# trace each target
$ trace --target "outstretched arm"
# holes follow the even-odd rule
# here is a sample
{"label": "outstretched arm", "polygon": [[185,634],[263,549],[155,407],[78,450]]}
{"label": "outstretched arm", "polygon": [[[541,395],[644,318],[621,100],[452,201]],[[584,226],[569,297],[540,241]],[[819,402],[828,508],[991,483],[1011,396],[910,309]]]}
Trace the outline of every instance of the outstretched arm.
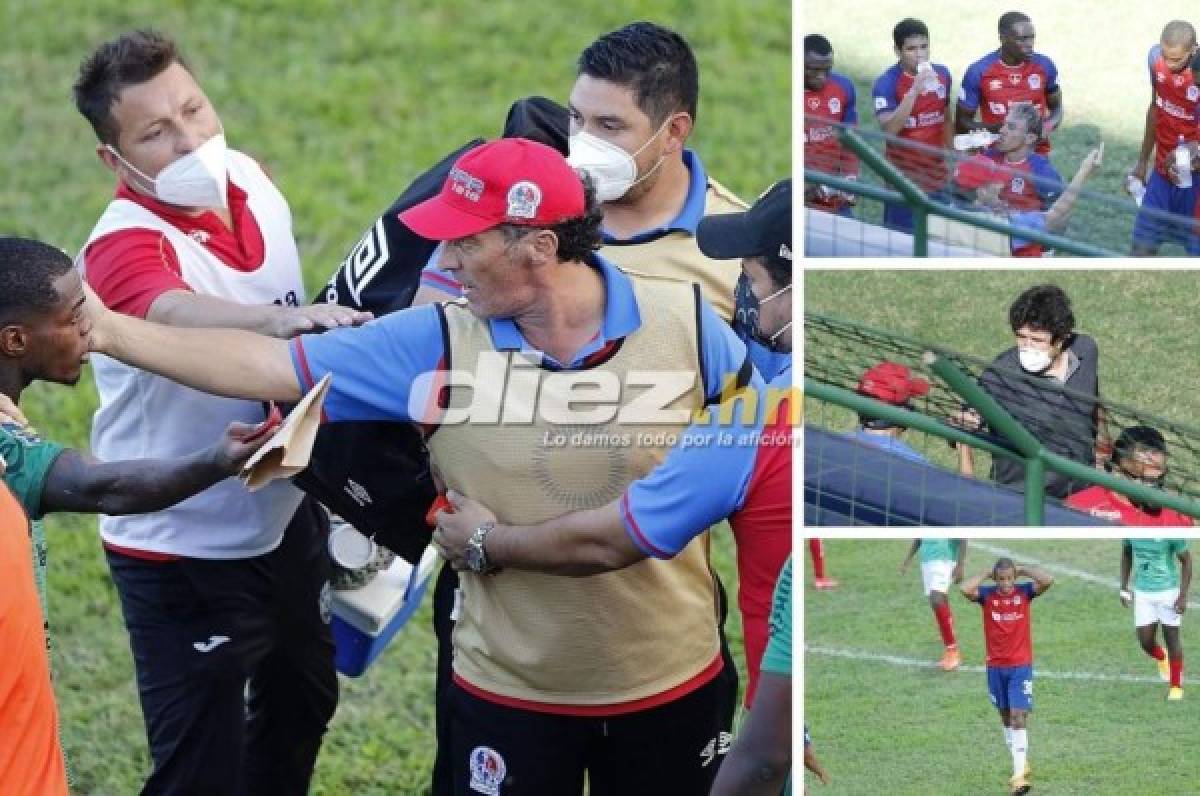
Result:
{"label": "outstretched arm", "polygon": [[1065,230],[1069,221],[1071,213],[1084,184],[1094,171],[1101,165],[1105,145],[1101,143],[1098,147],[1090,151],[1085,157],[1076,173],[1062,194],[1051,206],[1046,212],[1046,227],[1047,231],[1056,233]]}
{"label": "outstretched arm", "polygon": [[92,323],[91,350],[106,354],[130,365],[164,376],[180,383],[208,393],[238,398],[295,402],[303,395],[293,367],[288,342],[246,331],[225,329],[178,328],[145,321],[108,310],[90,288],[85,285],[86,309]]}
{"label": "outstretched arm", "polygon": [[47,474],[41,497],[41,513],[64,512],[83,512],[119,515],[157,511],[175,504],[238,472],[247,459],[270,438],[269,433],[250,438],[256,427],[235,422],[230,425],[221,441],[208,448],[178,459],[148,459],[102,462],[85,453],[66,449],[57,458]]}
{"label": "outstretched arm", "polygon": [[371,319],[373,314],[334,304],[322,303],[301,306],[259,305],[247,305],[214,296],[203,295],[184,290],[169,290],[158,296],[151,305],[146,315],[147,320],[168,325],[198,328],[218,328],[241,329],[283,339],[307,332],[356,325]]}

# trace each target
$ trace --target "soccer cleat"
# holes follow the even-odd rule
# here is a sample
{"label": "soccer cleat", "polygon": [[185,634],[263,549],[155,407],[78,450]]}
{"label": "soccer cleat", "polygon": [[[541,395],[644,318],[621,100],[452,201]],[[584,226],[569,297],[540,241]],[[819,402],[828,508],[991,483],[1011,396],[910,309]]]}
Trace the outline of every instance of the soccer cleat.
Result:
{"label": "soccer cleat", "polygon": [[1163,682],[1170,682],[1170,674],[1169,657],[1165,656],[1160,660],[1156,660],[1157,667],[1160,678]]}
{"label": "soccer cleat", "polygon": [[817,590],[831,590],[837,588],[839,583],[835,578],[824,577],[826,578],[814,578],[814,585]]}
{"label": "soccer cleat", "polygon": [[1011,777],[1009,781],[1010,793],[1014,796],[1023,796],[1031,791],[1031,785],[1027,780],[1025,775]]}
{"label": "soccer cleat", "polygon": [[1167,697],[1167,701],[1181,701],[1184,697],[1184,693],[1182,687],[1170,687]]}
{"label": "soccer cleat", "polygon": [[946,649],[938,664],[941,669],[948,672],[956,669],[961,665],[962,661],[961,654],[957,648],[952,649]]}

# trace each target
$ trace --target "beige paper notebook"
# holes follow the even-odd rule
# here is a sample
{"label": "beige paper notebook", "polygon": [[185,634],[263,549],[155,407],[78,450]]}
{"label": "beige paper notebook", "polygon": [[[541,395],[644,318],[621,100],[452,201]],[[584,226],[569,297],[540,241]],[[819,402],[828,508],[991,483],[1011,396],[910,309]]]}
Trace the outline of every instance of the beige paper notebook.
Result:
{"label": "beige paper notebook", "polygon": [[256,491],[275,479],[289,478],[304,470],[308,465],[321,419],[322,406],[333,374],[327,373],[301,400],[287,417],[279,431],[247,461],[239,475],[250,491]]}

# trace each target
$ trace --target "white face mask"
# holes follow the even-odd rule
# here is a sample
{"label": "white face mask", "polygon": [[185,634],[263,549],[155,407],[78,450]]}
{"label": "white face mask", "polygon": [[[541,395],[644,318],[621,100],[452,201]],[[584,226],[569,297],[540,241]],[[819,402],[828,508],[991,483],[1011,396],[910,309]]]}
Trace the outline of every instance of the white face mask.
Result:
{"label": "white face mask", "polygon": [[209,208],[227,208],[227,181],[228,183],[226,144],[224,134],[218,133],[192,152],[177,159],[161,170],[156,178],[151,178],[132,165],[111,146],[106,146],[127,168],[147,183],[153,196],[166,203],[184,207]]}
{"label": "white face mask", "polygon": [[1026,371],[1032,373],[1041,373],[1050,367],[1054,360],[1049,353],[1041,349],[1031,348],[1019,348],[1018,351],[1020,366]]}
{"label": "white face mask", "polygon": [[759,311],[758,320],[759,328],[755,330],[757,337],[761,340],[765,341],[768,347],[772,351],[777,351],[777,340],[792,326],[792,321],[790,320],[774,333],[768,337],[764,336],[761,329],[762,307],[770,301],[791,289],[791,285],[789,284],[761,300],[758,304]]}
{"label": "white face mask", "polygon": [[619,146],[589,133],[581,131],[570,136],[568,162],[575,170],[585,172],[594,182],[598,200],[602,202],[613,201],[622,197],[633,187],[650,176],[661,166],[665,158],[661,158],[649,171],[639,177],[635,159],[665,128],[669,122],[669,117],[648,140],[631,155]]}

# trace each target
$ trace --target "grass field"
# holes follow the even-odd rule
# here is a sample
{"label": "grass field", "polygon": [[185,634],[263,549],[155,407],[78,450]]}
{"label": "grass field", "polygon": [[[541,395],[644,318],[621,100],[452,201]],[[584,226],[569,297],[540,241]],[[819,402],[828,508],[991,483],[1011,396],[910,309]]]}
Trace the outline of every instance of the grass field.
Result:
{"label": "grass field", "polygon": [[[904,578],[897,573],[909,540],[825,541],[829,572],[842,581],[837,592],[805,592],[805,720],[811,725],[814,747],[834,782],[828,787],[810,786],[813,794],[941,794],[953,796],[1006,793],[1012,766],[996,714],[987,697],[980,609],[958,595],[951,597],[957,635],[964,655],[964,670],[948,674],[927,665],[941,655],[940,637],[923,593],[916,564]],[[1032,541],[1013,539],[970,542],[967,576],[988,569],[1001,550],[1050,569],[1057,583],[1034,604],[1035,709],[1028,725],[1034,794],[1148,794],[1182,796],[1198,791],[1188,756],[1198,718],[1192,693],[1181,703],[1165,703],[1166,687],[1134,638],[1130,611],[1121,607],[1116,594],[1120,541]],[[1192,634],[1185,618],[1183,637],[1186,662]],[[810,564],[805,554],[806,583],[811,584]]]}
{"label": "grass field", "polygon": [[[93,133],[71,105],[70,88],[78,63],[98,42],[134,26],[154,26],[176,35],[222,118],[231,146],[246,150],[267,166],[291,203],[308,289],[313,293],[372,221],[416,175],[470,137],[497,135],[512,99],[540,93],[564,102],[574,77],[574,58],[596,36],[636,19],[651,19],[682,31],[697,52],[702,88],[694,146],[715,178],[748,198],[791,170],[790,11],[787,4],[765,0],[703,4],[687,0],[561,4],[548,2],[359,2],[256,0],[204,3],[101,0],[83,5],[63,0],[8,0],[0,11],[1,140],[0,233],[34,236],[76,252],[113,191],[112,177],[95,159]],[[123,794],[135,792],[149,768],[127,641],[91,518],[49,520],[51,613],[55,634],[54,666],[64,734],[80,793]],[[433,755],[432,692],[434,649],[426,608],[376,667],[359,681],[343,681],[343,697],[319,760],[314,793],[423,793]],[[22,402],[31,418],[49,438],[85,447],[95,395],[87,377],[77,389],[35,386]],[[730,585],[734,582],[730,542],[721,538],[716,563]]]}
{"label": "grass field", "polygon": [[[848,3],[806,3],[801,25],[803,33],[823,33],[834,45],[835,69],[849,76],[856,85],[860,123],[864,129],[878,130],[869,96],[875,79],[896,61],[890,31],[900,19],[911,16],[923,20],[930,29],[932,60],[947,65],[954,79],[955,95],[968,66],[998,46],[996,26],[1000,14],[1018,8],[1031,16],[1037,33],[1036,50],[1050,57],[1057,64],[1065,114],[1063,127],[1053,135],[1054,150],[1050,160],[1068,180],[1089,148],[1102,139],[1106,143],[1105,166],[1089,183],[1089,190],[1115,195],[1122,191],[1125,176],[1134,165],[1141,140],[1146,109],[1150,97],[1145,56],[1168,20],[1179,18],[1195,22],[1194,7],[1180,0],[1166,0],[1149,7],[1117,0],[1067,0],[1023,6],[1002,0],[980,0],[968,4],[953,0],[932,0],[918,4],[897,0],[854,0]],[[1130,204],[1117,214],[1091,218],[1082,204],[1072,221],[1070,236],[1127,251],[1134,207]],[[1179,247],[1167,246],[1162,252],[1181,253]]]}

